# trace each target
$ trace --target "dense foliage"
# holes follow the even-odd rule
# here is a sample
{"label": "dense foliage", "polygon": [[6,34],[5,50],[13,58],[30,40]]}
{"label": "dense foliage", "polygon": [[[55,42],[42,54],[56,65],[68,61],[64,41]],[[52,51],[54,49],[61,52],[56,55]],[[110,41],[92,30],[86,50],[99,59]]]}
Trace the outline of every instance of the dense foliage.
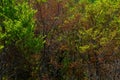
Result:
{"label": "dense foliage", "polygon": [[[24,67],[25,66],[26,64],[22,62],[16,62],[17,59],[19,61],[19,58],[23,59],[27,60],[31,54],[39,52],[40,50],[43,46],[44,40],[43,42],[43,37],[40,35],[39,35],[36,37],[34,33],[35,25],[35,19],[33,18],[35,14],[36,11],[31,8],[33,7],[27,4],[29,3],[25,1],[21,2],[20,2],[16,0],[2,0],[0,4],[0,22],[0,40],[1,41],[0,45],[1,53],[1,57],[3,57],[3,61],[2,59],[1,62],[4,61],[8,61],[8,63],[3,63],[7,65],[3,67],[8,67],[12,66],[14,70],[14,68],[16,68],[16,72],[20,66]],[[10,75],[7,76],[13,75],[13,77],[15,73],[11,73]],[[0,75],[4,74],[4,72],[0,74]],[[1,67],[2,69],[2,66]],[[9,72],[8,73],[9,75]],[[19,72],[18,73],[19,75]]]}
{"label": "dense foliage", "polygon": [[0,58],[0,79],[7,80],[119,80],[120,78],[120,53],[119,55],[120,49],[120,1],[118,0],[24,0],[0,0]]}

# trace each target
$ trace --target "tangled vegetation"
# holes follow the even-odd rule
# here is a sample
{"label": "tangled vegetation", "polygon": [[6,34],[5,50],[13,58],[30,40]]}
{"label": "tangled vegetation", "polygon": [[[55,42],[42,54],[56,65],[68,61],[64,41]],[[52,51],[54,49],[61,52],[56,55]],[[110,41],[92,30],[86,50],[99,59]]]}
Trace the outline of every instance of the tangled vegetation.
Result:
{"label": "tangled vegetation", "polygon": [[0,0],[0,80],[119,80],[120,78],[120,38],[120,0]]}

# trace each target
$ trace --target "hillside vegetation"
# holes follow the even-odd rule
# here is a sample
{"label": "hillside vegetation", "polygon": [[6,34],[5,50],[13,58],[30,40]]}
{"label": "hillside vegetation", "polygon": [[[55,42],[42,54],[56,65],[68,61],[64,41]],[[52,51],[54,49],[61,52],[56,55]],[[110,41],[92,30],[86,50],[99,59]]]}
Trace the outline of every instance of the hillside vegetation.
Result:
{"label": "hillside vegetation", "polygon": [[120,80],[120,0],[0,0],[0,80]]}

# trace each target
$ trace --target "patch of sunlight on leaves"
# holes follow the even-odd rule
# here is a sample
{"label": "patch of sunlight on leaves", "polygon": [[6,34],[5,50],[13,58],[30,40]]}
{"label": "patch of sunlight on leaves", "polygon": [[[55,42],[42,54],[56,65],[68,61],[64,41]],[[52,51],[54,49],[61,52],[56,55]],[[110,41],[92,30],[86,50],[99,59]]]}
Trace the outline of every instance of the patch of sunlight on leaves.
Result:
{"label": "patch of sunlight on leaves", "polygon": [[114,31],[110,33],[110,38],[112,39],[116,36],[117,32],[115,29]]}
{"label": "patch of sunlight on leaves", "polygon": [[93,28],[91,28],[87,30],[86,31],[87,34],[91,34],[93,32]]}
{"label": "patch of sunlight on leaves", "polygon": [[64,23],[65,24],[69,23],[69,21],[67,20],[65,20]]}
{"label": "patch of sunlight on leaves", "polygon": [[90,45],[83,45],[85,46],[81,46],[78,48],[81,50],[79,51],[83,53],[87,51],[90,47]]}
{"label": "patch of sunlight on leaves", "polygon": [[100,39],[100,45],[106,45],[108,42],[109,41],[108,38],[103,37],[103,38]]}
{"label": "patch of sunlight on leaves", "polygon": [[4,48],[4,46],[2,45],[0,45],[0,50]]}
{"label": "patch of sunlight on leaves", "polygon": [[48,1],[46,0],[36,0],[39,2],[43,2],[44,3]]}

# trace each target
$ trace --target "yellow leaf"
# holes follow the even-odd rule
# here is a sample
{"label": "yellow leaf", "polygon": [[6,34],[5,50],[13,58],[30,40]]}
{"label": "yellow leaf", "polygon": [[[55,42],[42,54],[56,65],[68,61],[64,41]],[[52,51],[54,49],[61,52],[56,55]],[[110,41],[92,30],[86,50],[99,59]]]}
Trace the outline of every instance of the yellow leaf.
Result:
{"label": "yellow leaf", "polygon": [[80,46],[79,48],[81,53],[82,52],[83,53],[87,51],[90,47],[89,45],[83,45],[85,46]]}

